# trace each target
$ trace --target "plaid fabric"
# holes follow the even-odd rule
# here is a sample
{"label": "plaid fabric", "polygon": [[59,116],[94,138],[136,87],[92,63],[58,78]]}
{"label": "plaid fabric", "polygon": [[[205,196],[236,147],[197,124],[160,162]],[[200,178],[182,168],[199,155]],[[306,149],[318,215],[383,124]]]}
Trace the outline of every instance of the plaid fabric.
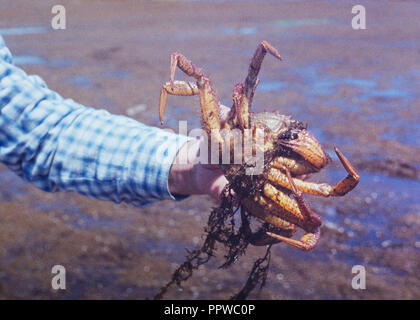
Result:
{"label": "plaid fabric", "polygon": [[39,76],[30,76],[14,65],[11,54],[0,35],[0,160],[17,174],[43,190],[51,192],[60,191],[75,191],[89,197],[117,202],[125,202],[139,206],[163,199],[175,199],[170,193],[168,187],[168,178],[170,167],[179,148],[187,141],[187,137],[171,133],[154,127],[150,127],[124,116],[112,115],[106,111],[83,106],[69,99],[65,99],[48,88]]}

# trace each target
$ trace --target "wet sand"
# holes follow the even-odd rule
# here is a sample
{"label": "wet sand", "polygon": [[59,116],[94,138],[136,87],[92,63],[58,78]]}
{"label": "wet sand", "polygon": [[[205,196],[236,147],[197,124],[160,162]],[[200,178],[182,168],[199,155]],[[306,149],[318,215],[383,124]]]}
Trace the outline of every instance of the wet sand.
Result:
{"label": "wet sand", "polygon": [[[284,60],[280,63],[271,57],[266,57],[261,73],[261,81],[255,97],[254,111],[277,110],[307,123],[335,161],[311,180],[333,183],[345,175],[332,151],[337,145],[356,166],[362,176],[359,186],[345,197],[324,199],[307,196],[312,208],[324,217],[320,245],[310,252],[302,252],[282,244],[274,246],[266,288],[251,294],[251,299],[420,299],[420,203],[419,199],[420,183],[420,59],[419,6],[410,1],[364,1],[367,11],[367,30],[354,31],[351,27],[351,6],[345,1],[261,1],[256,4],[249,1],[214,2],[204,1],[73,1],[65,5],[67,14],[67,30],[52,30],[50,26],[52,1],[39,2],[7,0],[0,3],[0,31],[18,63],[27,73],[40,75],[52,89],[83,104],[130,116],[146,124],[158,126],[157,105],[161,84],[169,79],[169,54],[176,50],[183,53],[206,71],[213,81],[223,103],[230,106],[233,86],[245,78],[250,58],[260,40],[267,40],[278,48]],[[0,299],[144,299],[153,297],[167,281],[188,250],[199,247],[213,202],[205,196],[191,197],[181,202],[165,201],[145,209],[90,199],[71,193],[48,194],[33,187],[0,165]],[[173,299],[227,299],[242,287],[254,260],[264,254],[264,248],[252,248],[231,268],[223,270],[217,268],[224,261],[221,247],[216,258],[198,270],[182,289],[172,288],[165,297]],[[178,131],[178,120],[188,120],[189,130],[200,126],[197,98],[169,97],[165,126]],[[67,269],[67,288],[58,292],[51,288],[51,267],[59,263]],[[354,290],[351,286],[353,265],[366,266],[366,290]],[[178,79],[187,79],[178,71]]]}

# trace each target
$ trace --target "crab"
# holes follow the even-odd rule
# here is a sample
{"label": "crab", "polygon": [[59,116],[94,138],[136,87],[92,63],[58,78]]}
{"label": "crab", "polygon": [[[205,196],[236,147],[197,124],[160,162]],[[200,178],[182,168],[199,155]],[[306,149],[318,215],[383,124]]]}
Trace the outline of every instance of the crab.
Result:
{"label": "crab", "polygon": [[[330,162],[330,158],[313,134],[300,122],[278,112],[251,113],[251,105],[259,80],[257,76],[267,52],[279,60],[283,60],[277,50],[268,41],[262,41],[258,46],[251,60],[247,76],[244,82],[238,83],[233,90],[233,104],[225,122],[221,121],[220,101],[209,77],[199,68],[182,54],[177,52],[172,53],[170,65],[170,81],[163,84],[160,97],[159,114],[162,123],[168,95],[187,96],[199,95],[200,100],[203,129],[218,142],[220,155],[224,148],[233,148],[228,132],[238,129],[242,132],[250,131],[255,143],[257,135],[262,133],[263,137],[262,143],[254,145],[253,152],[259,150],[263,152],[265,162],[264,171],[256,175],[245,174],[243,169],[247,164],[247,159],[243,154],[242,163],[219,164],[221,168],[240,200],[242,223],[250,241],[253,245],[264,245],[282,242],[306,251],[314,248],[320,239],[321,216],[311,210],[303,196],[304,193],[326,197],[344,195],[356,187],[360,178],[358,173],[345,156],[336,147],[334,149],[348,175],[334,185],[310,182],[305,179],[306,175],[318,172]],[[248,215],[260,219],[265,227],[255,232],[250,229]],[[197,81],[175,81],[175,72],[177,67]],[[296,231],[296,227],[303,229],[305,233],[299,240],[292,238]]]}

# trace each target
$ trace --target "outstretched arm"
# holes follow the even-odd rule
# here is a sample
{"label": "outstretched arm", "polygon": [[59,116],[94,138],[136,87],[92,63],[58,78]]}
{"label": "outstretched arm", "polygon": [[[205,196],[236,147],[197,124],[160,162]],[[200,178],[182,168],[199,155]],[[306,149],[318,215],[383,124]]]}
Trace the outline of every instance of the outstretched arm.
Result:
{"label": "outstretched arm", "polygon": [[[158,200],[175,198],[173,194],[185,195],[198,192],[191,192],[183,187],[192,185],[189,179],[198,179],[193,172],[198,168],[173,166],[174,158],[182,156],[181,147],[186,145],[187,137],[171,133],[154,127],[150,127],[124,116],[112,115],[106,111],[83,106],[70,99],[65,99],[48,88],[41,78],[28,75],[13,64],[12,57],[0,35],[0,161],[16,173],[36,186],[46,191],[74,191],[93,198],[142,205]],[[211,193],[213,189],[209,185],[209,189],[201,188],[199,193]],[[214,169],[208,178],[219,176],[219,172]]]}

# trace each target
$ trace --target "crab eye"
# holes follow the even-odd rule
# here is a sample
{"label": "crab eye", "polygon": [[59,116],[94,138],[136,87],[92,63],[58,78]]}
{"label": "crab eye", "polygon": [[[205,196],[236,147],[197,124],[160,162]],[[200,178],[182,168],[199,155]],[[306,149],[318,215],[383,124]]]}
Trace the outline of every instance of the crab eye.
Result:
{"label": "crab eye", "polygon": [[293,130],[289,130],[278,136],[278,139],[281,140],[294,140],[298,138],[298,134],[297,132]]}

